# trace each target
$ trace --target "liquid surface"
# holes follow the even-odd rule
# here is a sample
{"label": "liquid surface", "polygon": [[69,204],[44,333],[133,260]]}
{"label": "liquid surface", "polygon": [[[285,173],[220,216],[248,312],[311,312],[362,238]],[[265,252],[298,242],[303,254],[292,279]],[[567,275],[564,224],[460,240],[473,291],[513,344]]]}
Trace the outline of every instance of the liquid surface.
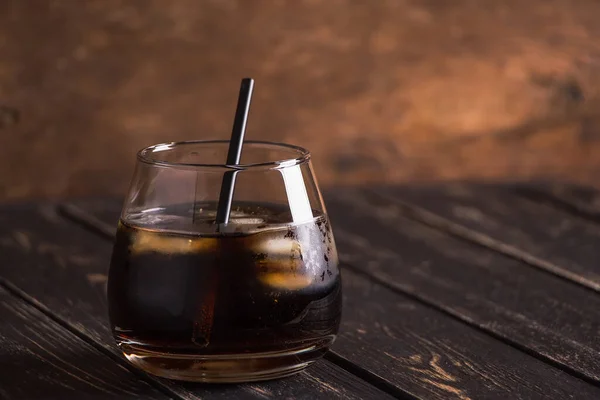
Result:
{"label": "liquid surface", "polygon": [[[216,232],[211,220],[212,211],[208,209],[193,222],[181,212],[169,214],[168,210],[160,210],[160,214],[149,213],[120,221],[110,269],[108,291],[110,320],[118,343],[159,352],[210,355],[275,352],[307,347],[314,343],[332,342],[338,329],[341,312],[341,285],[336,248],[326,216],[315,213],[315,219],[299,224],[286,224],[289,217],[284,211],[265,205],[246,205],[233,211],[231,223],[224,232]],[[200,224],[200,234],[184,233],[193,224]]]}

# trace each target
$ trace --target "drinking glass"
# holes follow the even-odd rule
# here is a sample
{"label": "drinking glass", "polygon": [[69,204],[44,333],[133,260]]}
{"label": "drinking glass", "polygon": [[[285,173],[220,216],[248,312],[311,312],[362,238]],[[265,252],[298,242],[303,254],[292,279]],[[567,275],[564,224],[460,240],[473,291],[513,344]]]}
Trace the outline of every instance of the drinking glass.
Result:
{"label": "drinking glass", "polygon": [[[341,280],[335,243],[307,150],[292,145],[253,141],[244,143],[241,165],[224,165],[229,141],[190,141],[155,145],[138,152],[135,171],[119,222],[109,273],[108,294],[110,323],[118,346],[132,364],[152,374],[172,379],[208,382],[243,382],[277,378],[298,372],[322,356],[333,342],[339,327],[341,311]],[[235,188],[229,222],[216,224],[215,219],[224,173],[234,175]]]}

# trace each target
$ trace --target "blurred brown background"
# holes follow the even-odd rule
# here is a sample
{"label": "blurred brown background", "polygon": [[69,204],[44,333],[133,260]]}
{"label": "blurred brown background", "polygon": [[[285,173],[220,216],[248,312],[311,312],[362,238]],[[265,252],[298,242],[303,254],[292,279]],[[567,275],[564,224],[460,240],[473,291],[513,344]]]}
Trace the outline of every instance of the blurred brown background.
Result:
{"label": "blurred brown background", "polygon": [[296,0],[147,0],[46,1],[0,0],[0,200],[125,192],[137,149],[157,142],[204,138],[229,138],[240,77],[250,75],[257,83],[247,138],[291,142],[312,149],[321,184],[381,181],[401,182],[459,179],[561,179],[594,184],[600,168],[600,101],[600,2],[589,0]]}

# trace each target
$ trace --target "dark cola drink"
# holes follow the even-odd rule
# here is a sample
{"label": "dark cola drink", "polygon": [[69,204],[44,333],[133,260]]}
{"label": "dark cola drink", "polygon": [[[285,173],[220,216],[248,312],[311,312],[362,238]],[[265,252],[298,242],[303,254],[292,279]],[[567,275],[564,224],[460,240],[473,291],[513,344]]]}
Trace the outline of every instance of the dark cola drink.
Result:
{"label": "dark cola drink", "polygon": [[[288,212],[266,205],[246,205],[233,210],[230,224],[221,229],[211,226],[214,213],[207,211],[193,220],[175,217],[186,214],[180,210],[161,210],[159,214],[147,213],[129,217],[120,221],[110,269],[108,291],[110,320],[117,343],[131,362],[152,373],[177,379],[198,380],[204,373],[212,381],[231,381],[242,375],[246,382],[256,370],[255,379],[262,379],[290,373],[290,367],[300,370],[323,354],[334,339],[340,323],[341,307],[341,283],[336,249],[326,216],[315,212],[312,220],[297,224],[285,223],[292,219]],[[210,375],[216,370],[220,376]],[[215,209],[210,204],[205,209]]]}

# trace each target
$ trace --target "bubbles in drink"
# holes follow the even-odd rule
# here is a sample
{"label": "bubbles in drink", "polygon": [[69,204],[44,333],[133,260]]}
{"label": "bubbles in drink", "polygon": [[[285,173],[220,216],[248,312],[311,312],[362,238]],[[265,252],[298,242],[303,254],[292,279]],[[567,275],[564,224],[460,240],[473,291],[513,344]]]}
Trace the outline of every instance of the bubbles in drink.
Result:
{"label": "bubbles in drink", "polygon": [[326,347],[335,337],[340,322],[341,296],[337,254],[326,216],[315,212],[315,219],[298,224],[289,224],[289,212],[269,205],[252,204],[233,210],[230,224],[225,229],[214,224],[214,207],[206,206],[202,211],[192,210],[194,218],[178,210],[159,209],[156,213],[148,212],[129,216],[120,222],[112,260],[108,290],[110,318],[117,341],[131,353],[142,351],[206,355],[215,354],[253,354],[288,351],[310,345]]}

